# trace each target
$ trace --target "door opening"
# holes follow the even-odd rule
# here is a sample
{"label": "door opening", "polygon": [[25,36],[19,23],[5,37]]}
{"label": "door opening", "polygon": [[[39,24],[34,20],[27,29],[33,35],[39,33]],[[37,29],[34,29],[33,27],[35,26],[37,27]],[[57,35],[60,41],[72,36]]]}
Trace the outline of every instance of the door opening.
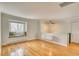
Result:
{"label": "door opening", "polygon": [[69,45],[71,42],[71,33],[68,33],[69,37]]}

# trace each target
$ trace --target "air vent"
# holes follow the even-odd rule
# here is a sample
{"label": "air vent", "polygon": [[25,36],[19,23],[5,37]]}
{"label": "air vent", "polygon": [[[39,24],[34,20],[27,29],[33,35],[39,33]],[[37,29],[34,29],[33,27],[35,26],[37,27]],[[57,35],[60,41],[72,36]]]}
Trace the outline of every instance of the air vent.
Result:
{"label": "air vent", "polygon": [[76,2],[64,2],[59,5],[62,7],[64,7],[74,3]]}
{"label": "air vent", "polygon": [[49,24],[56,24],[50,20],[49,19]]}

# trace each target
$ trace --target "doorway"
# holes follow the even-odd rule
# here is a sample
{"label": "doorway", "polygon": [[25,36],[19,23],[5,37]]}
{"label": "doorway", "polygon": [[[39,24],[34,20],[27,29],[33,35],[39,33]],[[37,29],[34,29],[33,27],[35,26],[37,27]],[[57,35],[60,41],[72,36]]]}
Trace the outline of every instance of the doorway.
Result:
{"label": "doorway", "polygon": [[72,35],[71,36],[71,42],[78,43],[79,43],[79,22],[73,22],[71,28],[72,26],[71,31]]}
{"label": "doorway", "polygon": [[69,37],[69,45],[71,42],[71,33],[68,33]]}

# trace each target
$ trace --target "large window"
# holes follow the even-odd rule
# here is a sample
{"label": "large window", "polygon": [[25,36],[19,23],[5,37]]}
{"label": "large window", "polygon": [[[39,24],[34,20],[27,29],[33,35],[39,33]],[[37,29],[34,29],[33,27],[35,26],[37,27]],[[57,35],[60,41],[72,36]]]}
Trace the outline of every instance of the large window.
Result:
{"label": "large window", "polygon": [[26,23],[20,22],[14,22],[10,21],[9,24],[9,37],[15,37],[26,36],[26,31],[27,31],[26,27],[27,27]]}

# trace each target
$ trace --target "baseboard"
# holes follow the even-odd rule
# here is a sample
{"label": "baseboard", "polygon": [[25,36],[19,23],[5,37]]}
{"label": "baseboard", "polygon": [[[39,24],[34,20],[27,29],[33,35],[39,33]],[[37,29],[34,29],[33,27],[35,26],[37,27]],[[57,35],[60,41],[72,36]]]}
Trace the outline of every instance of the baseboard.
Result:
{"label": "baseboard", "polygon": [[33,39],[29,40],[21,41],[13,43],[9,43],[1,45],[1,47],[9,46],[12,45],[24,43],[30,41],[39,40],[37,39]]}
{"label": "baseboard", "polygon": [[71,42],[71,43],[78,44],[79,46],[79,43],[75,42]]}
{"label": "baseboard", "polygon": [[56,42],[53,41],[53,43],[64,46],[68,47],[66,46],[68,45],[60,43]]}
{"label": "baseboard", "polygon": [[43,41],[46,41],[57,44],[63,46],[68,47],[66,46],[68,45],[64,44],[58,42],[46,40]]}
{"label": "baseboard", "polygon": [[[16,44],[20,44],[25,42],[37,40],[41,40],[43,39],[33,39],[29,40],[21,41],[19,42],[11,43],[3,45],[1,46],[3,47],[12,45]],[[63,46],[68,47],[66,46],[68,45],[64,44],[58,42],[46,40],[43,40],[44,41],[45,41],[57,44]]]}

